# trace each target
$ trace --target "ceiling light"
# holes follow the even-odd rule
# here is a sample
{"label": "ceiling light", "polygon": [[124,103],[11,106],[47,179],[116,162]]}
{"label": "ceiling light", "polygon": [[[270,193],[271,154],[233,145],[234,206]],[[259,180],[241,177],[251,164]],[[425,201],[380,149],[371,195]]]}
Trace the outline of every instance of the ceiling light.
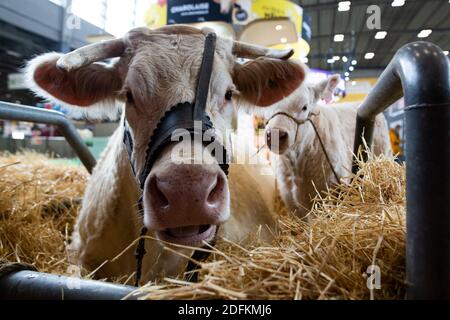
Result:
{"label": "ceiling light", "polygon": [[417,37],[421,38],[425,38],[429,36],[432,32],[432,30],[430,29],[423,29],[425,30],[421,30],[417,36]]}
{"label": "ceiling light", "polygon": [[351,64],[354,65],[358,64],[357,63],[357,61],[356,60],[352,60]]}
{"label": "ceiling light", "polygon": [[345,72],[344,74],[347,78],[349,76],[349,72]]}
{"label": "ceiling light", "polygon": [[309,59],[306,57],[302,57],[301,60],[303,63],[308,63]]}
{"label": "ceiling light", "polygon": [[283,27],[282,25],[276,25],[275,28],[275,30],[280,31],[284,28]]}
{"label": "ceiling light", "polygon": [[344,63],[348,61],[348,59],[345,55],[344,57],[343,55],[342,60]]}
{"label": "ceiling light", "polygon": [[386,31],[378,31],[375,36],[375,39],[384,39],[386,37],[387,33]]}
{"label": "ceiling light", "polygon": [[340,57],[338,56],[333,56],[333,60],[338,61],[340,60]]}
{"label": "ceiling light", "polygon": [[392,7],[399,7],[404,5],[405,4],[405,0],[393,0],[393,2],[391,4]]}
{"label": "ceiling light", "polygon": [[338,11],[349,11],[350,9],[351,1],[340,1],[338,4]]}
{"label": "ceiling light", "polygon": [[327,63],[331,64],[335,62],[335,60],[331,58],[329,59],[327,59]]}
{"label": "ceiling light", "polygon": [[372,52],[369,52],[365,54],[364,58],[367,60],[374,59],[372,58],[376,55]]}
{"label": "ceiling light", "polygon": [[345,81],[349,81],[349,77],[345,77]]}
{"label": "ceiling light", "polygon": [[342,42],[344,39],[344,35],[342,34],[335,34],[334,37],[334,42]]}
{"label": "ceiling light", "polygon": [[282,43],[287,43],[287,38],[283,37],[280,39],[281,44]]}
{"label": "ceiling light", "polygon": [[[449,55],[449,51],[447,50],[446,50],[442,52],[444,53],[444,54],[448,56]],[[449,0],[449,1],[450,1],[450,0]]]}
{"label": "ceiling light", "polygon": [[356,85],[356,81],[352,81],[352,86],[355,86]]}
{"label": "ceiling light", "polygon": [[354,67],[352,66],[350,66],[349,69],[349,71],[354,71]]}

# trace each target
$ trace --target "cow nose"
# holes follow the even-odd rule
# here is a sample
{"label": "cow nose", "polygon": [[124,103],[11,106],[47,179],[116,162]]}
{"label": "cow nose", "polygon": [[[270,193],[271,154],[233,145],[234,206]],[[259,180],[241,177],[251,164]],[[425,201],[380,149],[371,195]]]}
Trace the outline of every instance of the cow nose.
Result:
{"label": "cow nose", "polygon": [[154,230],[161,230],[191,226],[212,225],[217,225],[224,222],[224,214],[228,199],[228,191],[226,178],[223,172],[220,170],[205,169],[203,165],[195,165],[191,164],[170,166],[168,170],[151,175],[148,180],[147,189],[148,199],[147,204],[150,206],[148,216],[150,228]]}
{"label": "cow nose", "polygon": [[266,132],[266,143],[269,149],[276,152],[277,151],[272,149],[276,149],[279,151],[285,146],[287,145],[288,139],[288,133],[285,131],[281,129],[276,128],[274,129],[267,129]]}

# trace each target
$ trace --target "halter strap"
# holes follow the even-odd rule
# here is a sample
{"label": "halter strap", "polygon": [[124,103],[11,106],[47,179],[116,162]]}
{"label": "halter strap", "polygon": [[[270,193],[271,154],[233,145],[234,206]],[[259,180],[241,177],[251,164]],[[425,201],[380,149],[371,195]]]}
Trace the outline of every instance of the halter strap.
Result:
{"label": "halter strap", "polygon": [[194,113],[194,120],[198,121],[202,121],[206,108],[207,101],[213,65],[216,43],[216,33],[210,33],[206,35],[204,50],[200,72],[197,87],[195,104]]}
{"label": "halter strap", "polygon": [[[298,126],[305,123],[307,120],[308,119],[303,120],[299,120],[289,114],[285,112],[278,112],[274,114],[266,121],[265,126],[267,126],[270,121],[277,116],[281,116],[279,115],[285,116],[289,118],[294,121],[297,125]],[[314,116],[319,114],[311,114],[311,116]]]}
{"label": "halter strap", "polygon": [[[266,127],[270,121],[277,116],[281,115],[287,117],[292,120],[297,124],[297,127],[295,136],[295,140],[297,139],[297,135],[300,125],[304,124],[306,122],[310,122],[313,128],[321,146],[323,152],[335,178],[338,183],[340,182],[340,178],[338,176],[332,164],[329,156],[326,150],[323,142],[316,126],[313,122],[311,118],[314,116],[318,116],[320,113],[313,114],[313,113],[307,118],[304,120],[299,120],[294,117],[291,115],[285,112],[278,112],[271,116],[266,122]],[[297,142],[293,143],[296,144]]]}

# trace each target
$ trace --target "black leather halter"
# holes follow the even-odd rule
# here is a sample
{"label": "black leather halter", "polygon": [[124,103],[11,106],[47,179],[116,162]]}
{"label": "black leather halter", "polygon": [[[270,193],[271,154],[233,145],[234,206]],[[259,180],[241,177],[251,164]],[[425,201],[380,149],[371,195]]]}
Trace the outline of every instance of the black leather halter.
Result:
{"label": "black leather halter", "polygon": [[[156,160],[165,147],[172,143],[176,142],[173,135],[176,130],[183,129],[190,133],[191,138],[203,141],[207,131],[210,136],[208,143],[214,143],[215,147],[210,149],[224,173],[228,176],[229,163],[227,153],[225,147],[217,141],[214,132],[214,125],[206,112],[206,108],[212,70],[213,66],[216,43],[216,34],[210,33],[206,36],[201,67],[199,74],[196,92],[195,103],[186,102],[175,105],[170,110],[166,112],[153,132],[147,149],[144,168],[137,178],[142,192],[144,189],[145,182]],[[144,227],[141,232],[141,238],[138,244],[135,254],[137,261],[136,279],[135,283],[138,287],[141,277],[142,261],[145,254],[145,248],[144,237],[147,233],[147,229]],[[124,124],[124,141],[131,163],[131,157],[133,150],[133,141],[127,121],[125,119]],[[192,281],[197,281],[197,273],[192,271],[198,265],[190,261],[187,266],[187,280]],[[191,259],[197,261],[202,261],[206,260],[209,254],[202,250],[196,250]],[[143,214],[143,198],[141,196],[138,202],[139,212]],[[132,164],[133,171],[136,177],[136,170]],[[210,245],[215,245],[215,237]],[[214,152],[219,149],[222,152]]]}

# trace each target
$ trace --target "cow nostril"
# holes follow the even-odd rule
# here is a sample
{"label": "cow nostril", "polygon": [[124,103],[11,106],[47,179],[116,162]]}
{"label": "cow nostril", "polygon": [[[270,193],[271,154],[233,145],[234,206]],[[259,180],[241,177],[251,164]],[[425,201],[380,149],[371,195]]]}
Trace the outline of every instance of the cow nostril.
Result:
{"label": "cow nostril", "polygon": [[279,136],[280,140],[282,140],[286,139],[288,135],[287,136],[287,132],[280,130],[279,132]]}
{"label": "cow nostril", "polygon": [[225,181],[222,175],[218,174],[214,182],[211,186],[209,193],[207,197],[207,204],[212,205],[214,205],[218,203],[221,203],[222,198],[224,189]]}
{"label": "cow nostril", "polygon": [[167,198],[163,192],[158,186],[158,182],[156,177],[152,177],[150,181],[150,195],[154,200],[160,207],[161,208],[166,208],[169,206],[169,202]]}

